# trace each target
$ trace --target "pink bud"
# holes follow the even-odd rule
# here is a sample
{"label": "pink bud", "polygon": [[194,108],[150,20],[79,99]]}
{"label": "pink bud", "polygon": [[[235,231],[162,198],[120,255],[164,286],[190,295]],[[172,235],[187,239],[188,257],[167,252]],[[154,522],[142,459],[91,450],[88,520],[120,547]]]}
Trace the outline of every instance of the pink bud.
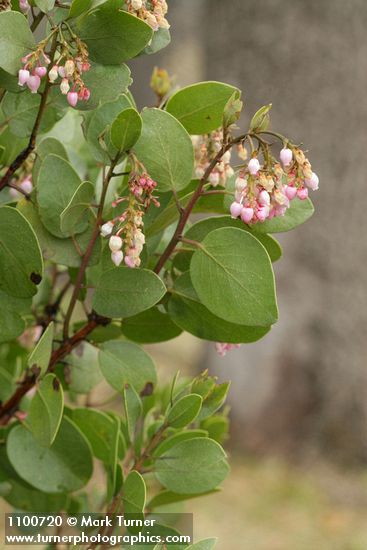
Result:
{"label": "pink bud", "polygon": [[240,176],[236,179],[235,186],[236,190],[241,192],[242,191],[246,188],[247,184],[247,180],[244,178]]}
{"label": "pink bud", "polygon": [[218,185],[220,180],[220,176],[218,172],[214,172],[216,173],[211,173],[209,176],[209,180],[210,184],[214,186]]}
{"label": "pink bud", "polygon": [[25,14],[29,11],[30,7],[30,6],[27,0],[19,0],[19,7],[24,14],[25,12]]}
{"label": "pink bud", "polygon": [[264,190],[260,192],[258,199],[259,204],[263,206],[266,206],[270,205],[270,197],[269,193],[265,190]]}
{"label": "pink bud", "polygon": [[42,66],[38,66],[40,67],[36,67],[35,70],[36,75],[37,75],[41,78],[45,76],[47,72],[47,71],[46,67]]}
{"label": "pink bud", "polygon": [[265,221],[269,214],[269,207],[265,206],[260,208],[259,208],[256,213],[256,218],[257,216],[258,221],[263,222]]}
{"label": "pink bud", "polygon": [[90,97],[91,93],[89,89],[88,88],[84,88],[83,95],[83,99],[84,101],[88,101]]}
{"label": "pink bud", "polygon": [[101,230],[100,232],[103,237],[105,237],[109,236],[112,232],[114,227],[114,223],[110,221],[108,222],[107,222],[101,226]]}
{"label": "pink bud", "polygon": [[302,188],[297,191],[297,195],[300,200],[305,200],[308,196],[308,189],[306,188]]}
{"label": "pink bud", "polygon": [[30,75],[29,71],[25,69],[21,69],[18,73],[18,85],[22,86],[27,83],[27,81]]}
{"label": "pink bud", "polygon": [[58,69],[58,73],[61,78],[65,78],[66,74],[65,72],[65,68],[63,66],[59,66]]}
{"label": "pink bud", "polygon": [[244,223],[249,223],[252,219],[254,215],[254,211],[253,208],[249,207],[243,207],[241,211],[241,218]]}
{"label": "pink bud", "polygon": [[241,214],[243,207],[241,204],[235,201],[231,204],[230,209],[231,217],[234,218],[238,218]]}
{"label": "pink bud", "polygon": [[284,147],[280,152],[280,159],[284,167],[285,166],[289,166],[291,163],[293,156],[292,150],[288,148]]}
{"label": "pink bud", "polygon": [[251,175],[256,175],[260,169],[260,164],[257,158],[253,158],[249,161],[248,165],[248,169]]}
{"label": "pink bud", "polygon": [[29,194],[32,192],[33,188],[33,186],[32,181],[30,176],[29,176],[24,179],[24,180],[20,182],[19,186],[25,193]]}
{"label": "pink bud", "polygon": [[286,196],[289,200],[293,200],[297,194],[297,188],[295,187],[289,186],[285,186],[285,187],[284,191]]}
{"label": "pink bud", "polygon": [[27,82],[26,83],[32,94],[33,93],[37,93],[37,91],[40,85],[41,81],[39,76],[37,75],[31,75],[27,80]]}
{"label": "pink bud", "polygon": [[319,179],[316,173],[312,172],[312,174],[311,178],[307,179],[305,179],[305,183],[307,187],[314,191],[319,189]]}
{"label": "pink bud", "polygon": [[123,260],[123,252],[120,250],[116,251],[111,253],[111,259],[113,263],[117,266],[119,266]]}
{"label": "pink bud", "polygon": [[68,92],[67,95],[67,100],[70,106],[75,107],[77,104],[78,100],[78,96],[77,92]]}
{"label": "pink bud", "polygon": [[121,250],[123,243],[122,238],[116,235],[111,237],[109,241],[109,247],[112,252],[116,252],[119,250]]}
{"label": "pink bud", "polygon": [[129,256],[125,256],[124,260],[126,265],[131,268],[134,268],[135,266],[135,264],[134,259]]}
{"label": "pink bud", "polygon": [[67,78],[63,78],[60,84],[60,90],[63,95],[66,95],[68,92],[70,88],[70,86]]}

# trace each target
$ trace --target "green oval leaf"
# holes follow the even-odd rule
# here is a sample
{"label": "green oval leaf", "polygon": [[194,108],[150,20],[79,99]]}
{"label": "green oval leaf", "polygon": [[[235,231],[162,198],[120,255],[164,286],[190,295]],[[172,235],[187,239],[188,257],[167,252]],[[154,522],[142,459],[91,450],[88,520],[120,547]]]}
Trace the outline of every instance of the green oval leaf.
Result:
{"label": "green oval leaf", "polygon": [[122,333],[130,340],[139,343],[156,343],[166,341],[177,337],[182,331],[170,318],[168,314],[161,312],[156,306],[139,314],[129,318],[123,319],[121,326]]}
{"label": "green oval leaf", "polygon": [[[60,217],[65,208],[67,208],[74,194],[77,190],[81,183],[80,178],[71,165],[65,159],[53,154],[51,154],[46,157],[41,166],[38,177],[37,192],[38,207],[41,219],[47,230],[55,236],[61,238],[68,236],[61,230],[60,223]],[[82,224],[78,223],[75,228],[76,233],[82,232],[85,228],[84,220]]]}
{"label": "green oval leaf", "polygon": [[258,327],[235,324],[224,320],[211,313],[200,301],[191,283],[190,273],[186,272],[176,280],[172,294],[168,304],[168,311],[170,316],[175,323],[184,330],[202,339],[216,342],[239,343],[251,343],[260,339],[269,332],[270,327]]}
{"label": "green oval leaf", "polygon": [[145,166],[151,177],[157,181],[159,190],[162,191],[183,189],[190,181],[193,173],[194,165],[194,155],[193,146],[190,137],[182,125],[173,116],[166,112],[159,109],[154,108],[152,109],[143,109],[142,114],[143,126],[141,136],[134,148],[139,159]]}
{"label": "green oval leaf", "polygon": [[35,44],[34,38],[29,26],[26,18],[21,13],[14,11],[2,11],[0,14],[0,67],[11,74],[15,74],[21,67],[21,58],[33,48]]}
{"label": "green oval leaf", "polygon": [[71,235],[76,232],[81,232],[85,231],[88,225],[88,217],[86,214],[92,203],[94,195],[94,187],[92,183],[86,181],[81,183],[72,196],[69,202],[60,215],[60,226],[61,232],[65,235]]}
{"label": "green oval leaf", "polygon": [[226,458],[226,454],[220,445],[214,441],[207,438],[194,438],[180,443],[173,447],[156,460],[155,467],[156,476],[159,482],[170,491],[180,494],[203,493],[216,488],[225,478],[229,472],[229,468]]}
{"label": "green oval leaf", "polygon": [[136,514],[141,513],[144,511],[146,499],[146,487],[145,482],[142,476],[136,471],[131,471],[126,478],[123,487],[123,501],[124,513],[129,514]]}
{"label": "green oval leaf", "polygon": [[88,394],[103,378],[99,367],[98,354],[98,350],[99,349],[87,342],[82,342],[79,346],[74,349],[71,354],[66,357],[65,361],[71,368],[69,388],[71,391],[80,394]]}
{"label": "green oval leaf", "polygon": [[90,58],[99,63],[106,65],[118,65],[134,57],[138,54],[147,46],[153,35],[153,31],[148,25],[138,18],[124,11],[120,11],[107,9],[100,9],[83,17],[79,26],[79,36],[86,43],[88,47]]}
{"label": "green oval leaf", "polygon": [[40,370],[40,376],[42,376],[46,371],[48,367],[52,351],[52,346],[54,335],[54,324],[52,321],[47,327],[34,349],[30,355],[27,362],[30,368],[34,366],[38,367]]}
{"label": "green oval leaf", "polygon": [[112,124],[110,134],[112,144],[120,151],[127,151],[136,143],[140,136],[142,128],[142,120],[138,112],[132,107],[121,112],[116,118]]}
{"label": "green oval leaf", "polygon": [[252,326],[267,326],[276,322],[278,314],[276,301],[274,275],[269,257],[265,249],[257,239],[247,232],[234,228],[223,228],[210,232],[202,242],[192,258],[190,272],[193,285],[201,301],[207,309],[222,319],[237,324]]}
{"label": "green oval leaf", "polygon": [[202,404],[202,396],[195,394],[191,394],[183,397],[176,402],[172,407],[169,412],[167,416],[167,422],[171,427],[176,428],[182,428],[194,421],[198,415],[200,411]]}
{"label": "green oval leaf", "polygon": [[210,82],[202,82],[184,88],[175,93],[169,100],[165,109],[179,120],[190,134],[203,134],[208,133],[222,126],[223,122],[223,114],[227,103],[235,92],[239,93],[238,89],[230,85],[214,81]]}
{"label": "green oval leaf", "polygon": [[93,299],[93,307],[98,314],[114,318],[129,317],[148,309],[160,301],[166,291],[165,286],[160,278],[156,274],[151,271],[143,269],[131,269],[127,267],[119,267],[103,272],[96,287]]}
{"label": "green oval leaf", "polygon": [[10,433],[7,440],[7,451],[10,462],[20,477],[36,488],[47,493],[61,493],[75,491],[86,485],[93,473],[93,465],[91,451],[88,443],[80,431],[70,419],[64,417],[61,423],[59,431],[54,442],[50,448],[41,446],[28,429],[21,425],[16,426]]}
{"label": "green oval leaf", "polygon": [[12,340],[21,334],[25,328],[25,322],[22,317],[22,314],[27,314],[31,306],[31,298],[16,298],[0,290],[0,343]]}
{"label": "green oval leaf", "polygon": [[122,391],[126,385],[134,387],[137,392],[141,392],[148,383],[156,384],[157,377],[154,363],[150,356],[138,346],[130,342],[116,341],[103,342],[100,349],[99,358],[100,366],[102,373],[106,380],[112,387],[118,391]]}
{"label": "green oval leaf", "polygon": [[37,285],[41,282],[43,274],[43,262],[40,247],[36,236],[31,226],[24,216],[17,210],[11,207],[0,207],[0,289],[12,296],[23,298],[33,296],[37,291]]}
{"label": "green oval leaf", "polygon": [[92,63],[89,71],[83,74],[83,80],[85,85],[91,92],[90,98],[87,102],[79,101],[75,109],[87,111],[97,108],[101,104],[113,100],[122,93],[126,93],[132,82],[130,69],[124,64],[118,66],[112,65],[100,65],[96,63]]}
{"label": "green oval leaf", "polygon": [[135,434],[136,428],[137,423],[143,412],[143,405],[139,395],[135,389],[132,385],[125,384],[123,388],[123,398],[127,429],[130,441],[133,442]]}
{"label": "green oval leaf", "polygon": [[49,448],[54,441],[60,426],[64,405],[64,399],[62,387],[54,374],[47,374],[41,382],[35,395],[32,400],[28,416],[27,415],[26,425],[31,431],[36,441],[41,445]]}

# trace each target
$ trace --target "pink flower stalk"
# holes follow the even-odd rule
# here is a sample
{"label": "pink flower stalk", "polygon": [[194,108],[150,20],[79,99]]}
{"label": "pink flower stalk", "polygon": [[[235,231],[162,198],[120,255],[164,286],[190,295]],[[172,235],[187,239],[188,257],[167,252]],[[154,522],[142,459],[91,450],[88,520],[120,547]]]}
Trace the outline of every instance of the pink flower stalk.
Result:
{"label": "pink flower stalk", "polygon": [[31,75],[27,80],[27,82],[26,83],[32,94],[33,93],[37,93],[39,86],[40,88],[41,81],[39,76],[37,75]]}
{"label": "pink flower stalk", "polygon": [[257,158],[253,158],[249,161],[248,165],[248,169],[251,175],[255,175],[259,172],[260,168],[260,164]]}
{"label": "pink flower stalk", "polygon": [[30,75],[29,71],[25,69],[21,69],[18,73],[18,85],[22,86],[27,83],[27,81]]}
{"label": "pink flower stalk", "polygon": [[280,152],[280,159],[284,167],[286,167],[290,165],[292,161],[293,155],[293,153],[291,149],[284,147]]}
{"label": "pink flower stalk", "polygon": [[74,107],[77,105],[78,101],[78,96],[77,92],[68,92],[67,95],[67,100],[70,106]]}

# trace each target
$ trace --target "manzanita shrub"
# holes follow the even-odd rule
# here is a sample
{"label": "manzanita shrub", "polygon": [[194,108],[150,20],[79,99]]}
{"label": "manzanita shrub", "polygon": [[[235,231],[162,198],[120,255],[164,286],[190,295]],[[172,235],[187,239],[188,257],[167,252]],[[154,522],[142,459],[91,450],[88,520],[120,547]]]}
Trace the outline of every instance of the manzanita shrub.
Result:
{"label": "manzanita shrub", "polygon": [[[154,362],[141,345],[172,340],[184,331],[215,343],[219,354],[266,336],[278,315],[272,263],[281,257],[281,247],[271,234],[288,231],[306,221],[314,211],[307,192],[318,188],[318,179],[301,148],[279,133],[268,130],[270,105],[260,108],[243,131],[238,126],[243,105],[239,89],[221,82],[202,82],[177,90],[165,70],[155,69],[150,83],[157,97],[156,105],[139,112],[129,88],[132,81],[126,61],[142,54],[150,55],[169,44],[166,0],[62,0],[15,0],[3,3],[0,15],[0,84],[1,88],[0,191],[0,495],[17,510],[41,513],[72,512],[87,510],[132,513],[153,512],[216,490],[228,473],[227,457],[222,447],[228,428],[227,412],[222,410],[229,384],[220,384],[206,372],[192,379],[176,377],[170,384],[158,385]],[[89,395],[104,378],[112,394],[103,407]],[[105,473],[104,488],[85,490],[98,460]],[[189,547],[213,549],[214,538]]]}

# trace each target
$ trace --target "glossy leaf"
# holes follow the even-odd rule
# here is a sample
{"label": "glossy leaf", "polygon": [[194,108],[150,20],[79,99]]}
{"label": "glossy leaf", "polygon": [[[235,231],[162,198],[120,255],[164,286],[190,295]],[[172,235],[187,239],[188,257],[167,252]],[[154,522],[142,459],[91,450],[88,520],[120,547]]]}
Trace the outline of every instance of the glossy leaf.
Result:
{"label": "glossy leaf", "polygon": [[138,421],[143,412],[143,406],[140,398],[133,385],[125,384],[122,391],[123,397],[125,415],[126,419],[127,429],[130,441],[132,442],[134,438],[136,427]]}
{"label": "glossy leaf", "polygon": [[138,112],[135,109],[132,108],[126,109],[119,114],[111,125],[110,135],[112,144],[120,151],[128,151],[136,143],[140,136],[142,128],[142,120]]}
{"label": "glossy leaf", "polygon": [[78,232],[84,232],[88,226],[88,220],[87,211],[91,206],[94,195],[94,187],[92,183],[85,181],[80,184],[72,196],[69,202],[60,215],[60,226],[61,232],[65,235],[70,235],[74,234],[77,228]]}
{"label": "glossy leaf", "polygon": [[127,476],[123,485],[123,506],[125,514],[137,514],[143,512],[144,510],[146,499],[146,487],[145,482],[142,476],[138,472],[133,470]]}
{"label": "glossy leaf", "polygon": [[176,428],[182,428],[194,421],[199,414],[202,404],[202,399],[200,395],[195,394],[191,394],[181,398],[176,402],[174,403],[172,407],[169,411],[167,417],[167,422],[171,427]]}
{"label": "glossy leaf", "polygon": [[62,387],[54,374],[47,374],[41,382],[34,397],[33,397],[28,415],[26,421],[26,425],[31,431],[35,439],[41,446],[50,447],[54,441],[60,426],[64,405],[64,399]]}
{"label": "glossy leaf", "polygon": [[173,323],[169,315],[160,311],[156,306],[132,317],[123,319],[121,326],[122,333],[130,340],[139,343],[156,343],[166,341],[177,337],[183,331],[174,323]]}
{"label": "glossy leaf", "polygon": [[0,14],[0,67],[11,74],[15,74],[21,67],[21,58],[33,49],[35,42],[26,18],[21,13],[14,11],[2,11]]}

